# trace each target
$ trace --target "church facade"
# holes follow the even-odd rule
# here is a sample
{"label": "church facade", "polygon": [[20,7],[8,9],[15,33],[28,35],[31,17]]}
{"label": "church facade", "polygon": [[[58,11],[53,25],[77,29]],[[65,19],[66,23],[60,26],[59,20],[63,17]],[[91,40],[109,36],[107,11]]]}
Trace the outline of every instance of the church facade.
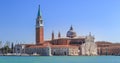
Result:
{"label": "church facade", "polygon": [[44,40],[44,22],[41,15],[40,7],[39,5],[38,14],[36,20],[36,44],[19,44],[15,45],[14,49],[14,53],[19,54],[23,55],[21,54],[35,55],[33,54],[46,56],[57,55],[65,55],[69,56],[78,55],[76,56],[81,55],[97,55],[97,47],[94,41],[95,40],[94,36],[90,35],[92,34],[90,32],[88,36],[86,36],[78,37],[72,26],[70,28],[67,32],[66,34],[66,38],[62,38],[60,32],[58,34],[58,39],[55,39],[54,36],[54,32],[52,32],[51,36],[51,40],[47,41]]}

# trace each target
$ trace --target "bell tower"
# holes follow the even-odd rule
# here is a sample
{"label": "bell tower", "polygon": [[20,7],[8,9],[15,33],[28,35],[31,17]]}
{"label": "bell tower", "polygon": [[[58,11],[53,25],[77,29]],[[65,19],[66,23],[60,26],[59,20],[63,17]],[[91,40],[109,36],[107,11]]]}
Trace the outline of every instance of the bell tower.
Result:
{"label": "bell tower", "polygon": [[40,5],[39,5],[37,18],[36,19],[36,44],[42,44],[44,41],[44,29],[43,22],[40,9]]}
{"label": "bell tower", "polygon": [[54,40],[54,32],[52,32],[52,40]]}

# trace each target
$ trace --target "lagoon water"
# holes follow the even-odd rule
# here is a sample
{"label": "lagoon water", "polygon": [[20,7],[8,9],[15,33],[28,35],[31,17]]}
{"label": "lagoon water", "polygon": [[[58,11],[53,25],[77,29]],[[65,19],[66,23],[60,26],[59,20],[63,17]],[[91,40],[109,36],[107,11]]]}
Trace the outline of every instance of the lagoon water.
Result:
{"label": "lagoon water", "polygon": [[0,56],[0,63],[120,63],[120,56]]}

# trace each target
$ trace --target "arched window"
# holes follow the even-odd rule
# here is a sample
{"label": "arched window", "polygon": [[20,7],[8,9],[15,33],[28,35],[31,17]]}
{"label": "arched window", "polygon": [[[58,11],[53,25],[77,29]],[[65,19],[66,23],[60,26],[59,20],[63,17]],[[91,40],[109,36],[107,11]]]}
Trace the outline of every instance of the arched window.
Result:
{"label": "arched window", "polygon": [[41,19],[41,25],[43,23]]}

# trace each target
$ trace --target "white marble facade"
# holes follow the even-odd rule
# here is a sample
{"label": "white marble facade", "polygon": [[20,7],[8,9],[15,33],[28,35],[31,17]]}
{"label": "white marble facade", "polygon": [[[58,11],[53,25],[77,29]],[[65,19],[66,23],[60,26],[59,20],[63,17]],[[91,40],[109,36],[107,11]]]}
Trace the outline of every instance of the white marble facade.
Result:
{"label": "white marble facade", "polygon": [[84,45],[83,43],[81,47],[82,49],[82,55],[92,56],[93,55],[97,55],[97,46],[94,42],[94,38],[95,37],[91,36],[91,32],[87,37],[86,35],[85,41]]}

